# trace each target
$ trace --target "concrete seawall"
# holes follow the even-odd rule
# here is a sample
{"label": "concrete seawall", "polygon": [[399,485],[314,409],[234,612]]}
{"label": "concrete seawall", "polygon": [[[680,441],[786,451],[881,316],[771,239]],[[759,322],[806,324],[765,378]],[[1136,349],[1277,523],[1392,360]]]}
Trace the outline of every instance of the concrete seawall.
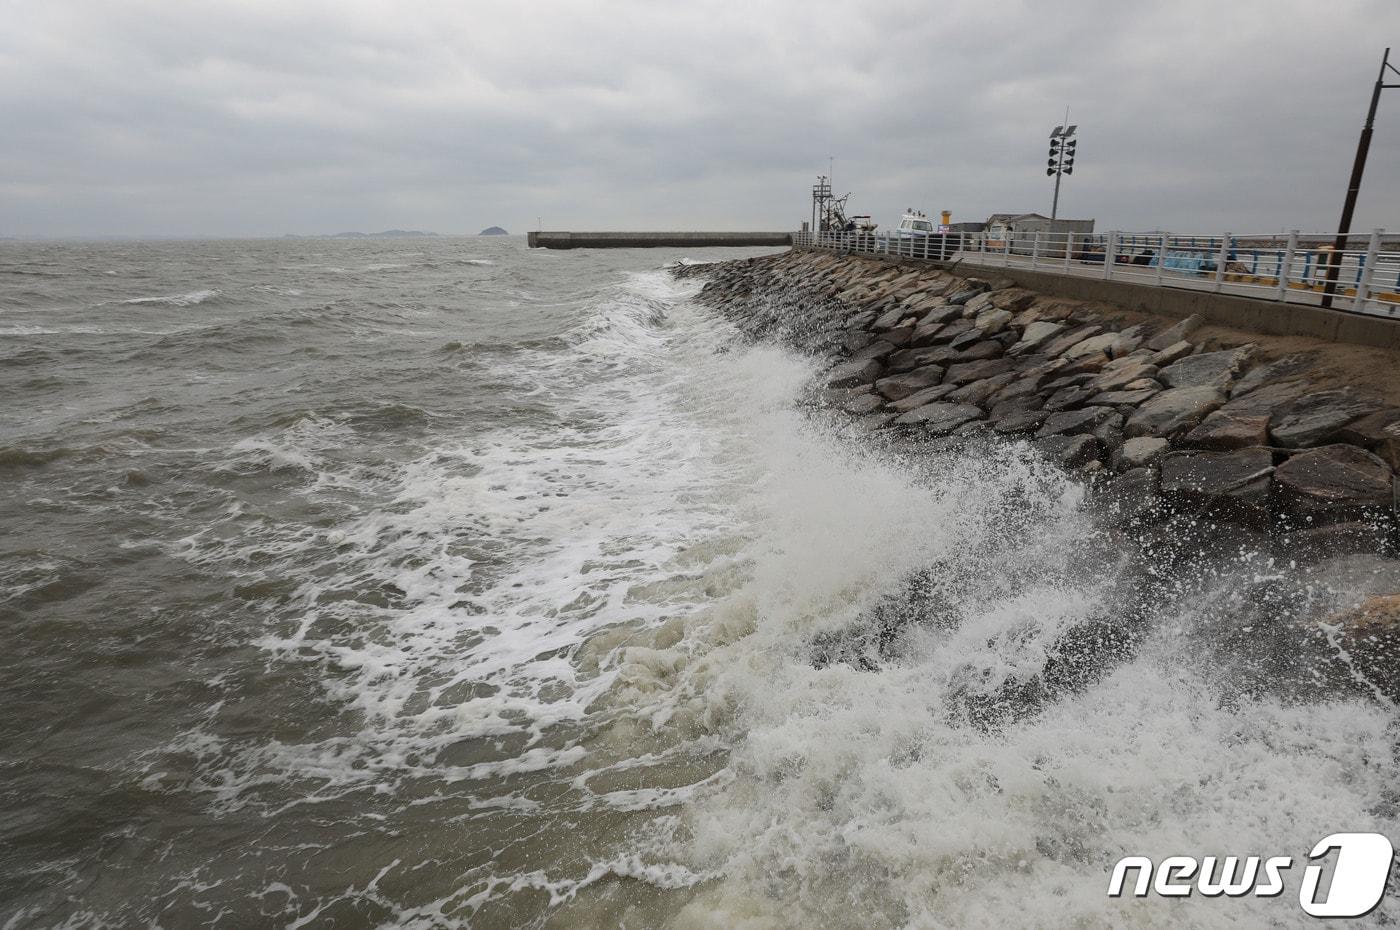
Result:
{"label": "concrete seawall", "polygon": [[585,248],[712,247],[740,247],[757,246],[776,247],[791,246],[792,234],[785,232],[592,232],[538,231],[528,233],[527,238],[529,248],[570,249]]}
{"label": "concrete seawall", "polygon": [[1135,282],[1101,279],[997,265],[981,265],[967,261],[947,262],[882,255],[871,260],[911,267],[936,268],[964,276],[992,277],[1006,280],[1048,296],[1109,303],[1130,310],[1176,319],[1199,315],[1205,322],[1273,336],[1300,336],[1400,351],[1400,319],[1338,311],[1305,304],[1278,302],[1200,290],[1153,286]]}

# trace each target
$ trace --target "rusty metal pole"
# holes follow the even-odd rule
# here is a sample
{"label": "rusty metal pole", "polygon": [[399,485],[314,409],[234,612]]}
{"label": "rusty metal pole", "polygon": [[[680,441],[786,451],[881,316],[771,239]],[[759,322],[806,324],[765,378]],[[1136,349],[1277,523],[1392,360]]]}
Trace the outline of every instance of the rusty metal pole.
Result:
{"label": "rusty metal pole", "polygon": [[1386,71],[1391,70],[1400,76],[1400,71],[1390,65],[1388,59],[1391,49],[1386,47],[1365,122],[1361,133],[1337,234],[1332,251],[1328,258],[1328,267],[1321,305],[1326,309],[1331,307],[1342,262],[1369,149],[1381,91],[1385,88],[1400,88],[1400,84],[1385,84]]}

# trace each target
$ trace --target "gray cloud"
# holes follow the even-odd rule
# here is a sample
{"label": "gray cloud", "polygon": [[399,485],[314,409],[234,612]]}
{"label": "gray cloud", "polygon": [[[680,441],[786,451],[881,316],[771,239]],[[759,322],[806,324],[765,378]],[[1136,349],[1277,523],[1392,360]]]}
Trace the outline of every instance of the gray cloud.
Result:
{"label": "gray cloud", "polygon": [[[1310,2],[1032,4],[1028,2],[848,5],[784,2],[454,4],[426,2],[3,2],[0,59],[0,234],[280,234],[407,226],[471,232],[485,226],[573,228],[789,228],[806,216],[808,185],[834,154],[837,189],[854,191],[851,205],[888,223],[908,204],[976,220],[993,211],[1048,210],[1051,188],[1043,173],[1045,138],[1068,104],[1081,129],[1080,160],[1062,195],[1062,214],[1096,217],[1102,227],[1243,232],[1334,228],[1369,90],[1385,43],[1400,45],[1400,7],[1391,0],[1326,4]],[[1400,90],[1384,97],[1356,227],[1400,226]]]}

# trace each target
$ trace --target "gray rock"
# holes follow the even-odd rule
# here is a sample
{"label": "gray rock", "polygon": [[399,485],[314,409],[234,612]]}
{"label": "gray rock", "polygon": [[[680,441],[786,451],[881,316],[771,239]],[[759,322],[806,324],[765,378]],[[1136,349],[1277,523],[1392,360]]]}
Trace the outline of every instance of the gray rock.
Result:
{"label": "gray rock", "polygon": [[996,340],[982,340],[959,348],[956,360],[960,362],[969,361],[975,361],[999,357],[1003,354],[1004,346]]}
{"label": "gray rock", "polygon": [[843,408],[849,413],[856,415],[865,415],[880,409],[884,404],[884,398],[872,392],[856,396],[844,403]]}
{"label": "gray rock", "polygon": [[987,335],[993,335],[1003,330],[1012,320],[1013,314],[1007,310],[997,309],[991,309],[979,313],[975,320],[975,325]]}
{"label": "gray rock", "polygon": [[1065,351],[1083,341],[1102,332],[1102,327],[1094,324],[1088,324],[1076,327],[1044,343],[1040,350],[1045,354],[1054,357],[1061,356]]}
{"label": "gray rock", "polygon": [[951,365],[946,372],[945,379],[951,383],[961,384],[995,376],[1011,370],[1013,366],[1010,360],[1002,358],[962,363]]}
{"label": "gray rock", "polygon": [[1165,390],[1144,401],[1128,421],[1125,430],[1127,437],[1146,436],[1156,436],[1169,438],[1194,428],[1209,413],[1223,404],[1225,400],[1224,394],[1213,387],[1188,387]]}
{"label": "gray rock", "polygon": [[1155,351],[1160,351],[1186,339],[1202,324],[1202,318],[1197,314],[1193,314],[1154,336],[1146,342],[1147,347]]}
{"label": "gray rock", "polygon": [[915,327],[908,344],[913,347],[919,347],[932,345],[936,336],[942,328],[942,324],[934,323],[920,323]]}
{"label": "gray rock", "polygon": [[1277,412],[1281,413],[1310,390],[1310,385],[1303,381],[1292,381],[1263,386],[1246,393],[1232,392],[1232,397],[1223,408],[1237,414],[1259,414],[1270,416]]}
{"label": "gray rock", "polygon": [[1324,558],[1382,553],[1387,547],[1388,528],[1381,522],[1349,521],[1330,525],[1314,526],[1284,534],[1281,547],[1290,555],[1296,554],[1312,558]]}
{"label": "gray rock", "polygon": [[1231,389],[1231,399],[1265,386],[1296,379],[1313,366],[1315,357],[1314,353],[1295,353],[1279,359],[1266,365],[1258,366],[1249,371],[1235,383]]}
{"label": "gray rock", "polygon": [[992,417],[994,421],[994,431],[1000,434],[1009,435],[1028,433],[1038,430],[1048,416],[1048,412],[1041,410],[1032,410],[1017,412],[998,417],[994,409]]}
{"label": "gray rock", "polygon": [[928,310],[918,321],[919,326],[938,324],[938,325],[947,324],[961,316],[962,310],[960,306],[949,304],[944,304]]}
{"label": "gray rock", "polygon": [[1092,433],[1104,424],[1116,421],[1121,422],[1119,415],[1109,407],[1089,407],[1082,409],[1052,413],[1047,417],[1037,434],[1037,439],[1057,435],[1070,435],[1084,433]]}
{"label": "gray rock", "polygon": [[1033,322],[1026,326],[1021,339],[1008,350],[1009,354],[1021,355],[1034,350],[1047,341],[1064,331],[1064,324],[1049,322]]}
{"label": "gray rock", "polygon": [[1051,412],[1058,412],[1075,409],[1085,403],[1094,393],[1093,389],[1087,386],[1068,385],[1052,392],[1044,404],[1044,408]]}
{"label": "gray rock", "polygon": [[897,306],[880,315],[871,325],[871,329],[878,332],[891,330],[896,327],[906,314],[905,309],[901,306]]}
{"label": "gray rock", "polygon": [[1274,414],[1270,423],[1270,433],[1276,444],[1288,448],[1299,448],[1317,445],[1329,440],[1344,426],[1377,409],[1378,404],[1359,397],[1347,389],[1313,393],[1302,396],[1283,412]]}
{"label": "gray rock", "polygon": [[1088,403],[1095,405],[1122,407],[1135,407],[1159,393],[1161,389],[1156,387],[1133,390],[1121,390],[1104,392],[1090,397]]}
{"label": "gray rock", "polygon": [[888,331],[883,334],[882,339],[898,348],[904,347],[910,344],[916,327],[910,326],[899,326]]}
{"label": "gray rock", "polygon": [[974,404],[985,407],[989,398],[1012,379],[1016,377],[1015,372],[1007,372],[1000,375],[969,383],[959,388],[948,396],[948,400],[952,402]]}
{"label": "gray rock", "polygon": [[1095,506],[1120,523],[1137,521],[1149,516],[1156,510],[1160,498],[1158,486],[1159,482],[1157,470],[1151,467],[1136,467],[1124,471],[1121,475],[1103,483],[1094,499]]}
{"label": "gray rock", "polygon": [[854,353],[859,351],[869,345],[874,341],[874,337],[867,332],[856,330],[847,333],[842,340],[842,344],[847,352]]}
{"label": "gray rock", "polygon": [[1256,448],[1222,452],[1175,452],[1164,456],[1161,465],[1161,490],[1164,497],[1179,505],[1193,509],[1208,510],[1218,515],[1258,525],[1267,525],[1270,516],[1269,501],[1271,476],[1274,472],[1271,453],[1268,449]]}
{"label": "gray rock", "polygon": [[1094,437],[1080,434],[1071,436],[1061,435],[1035,440],[1034,445],[1053,461],[1065,468],[1072,469],[1084,466],[1096,460],[1099,454],[1099,443]]}
{"label": "gray rock", "polygon": [[980,342],[985,341],[985,334],[979,329],[974,326],[958,334],[948,341],[948,345],[956,349],[961,350]]}
{"label": "gray rock", "polygon": [[883,339],[879,339],[869,343],[852,355],[851,361],[863,361],[869,359],[883,359],[895,350],[896,346]]}
{"label": "gray rock", "polygon": [[1112,462],[1115,469],[1126,471],[1144,468],[1157,462],[1166,454],[1169,448],[1169,442],[1163,438],[1145,436],[1128,439],[1113,453]]}
{"label": "gray rock", "polygon": [[890,403],[889,407],[898,413],[903,414],[944,398],[957,389],[956,385],[946,383],[930,387],[902,399]]}
{"label": "gray rock", "polygon": [[827,376],[827,383],[834,387],[847,387],[862,383],[873,382],[882,373],[883,369],[880,363],[872,358],[863,360],[853,360],[837,366],[830,371]]}
{"label": "gray rock", "polygon": [[1183,358],[1190,356],[1196,348],[1191,342],[1181,341],[1155,353],[1147,358],[1150,364],[1161,367],[1169,365]]}
{"label": "gray rock", "polygon": [[946,364],[952,362],[959,354],[948,346],[935,346],[927,348],[913,348],[898,351],[888,356],[886,363],[889,371],[896,372],[907,371],[930,364]]}
{"label": "gray rock", "polygon": [[1043,399],[1036,395],[1026,395],[996,402],[995,398],[988,399],[982,406],[990,406],[989,419],[997,422],[1013,414],[1029,411],[1040,411],[1043,406]]}
{"label": "gray rock", "polygon": [[1119,359],[1107,365],[1093,383],[1101,391],[1110,391],[1119,390],[1134,381],[1144,378],[1154,378],[1158,372],[1158,368],[1143,360]]}
{"label": "gray rock", "polygon": [[1085,357],[1102,355],[1107,362],[1108,357],[1108,350],[1120,336],[1115,332],[1108,332],[1086,338],[1065,350],[1061,355],[1068,360],[1073,360]]}
{"label": "gray rock", "polygon": [[1185,437],[1184,444],[1195,448],[1217,450],[1226,450],[1268,445],[1268,416],[1260,414],[1244,414],[1222,408],[1211,413]]}
{"label": "gray rock", "polygon": [[992,302],[997,307],[1015,314],[1022,312],[1039,296],[1031,291],[1019,288],[1009,287],[1005,289],[996,289],[991,295]]}
{"label": "gray rock", "polygon": [[894,401],[908,397],[925,389],[939,384],[943,378],[944,370],[938,365],[929,365],[903,374],[899,374],[877,380],[874,384],[875,390],[888,399]]}
{"label": "gray rock", "polygon": [[1253,352],[1253,347],[1248,346],[1237,349],[1199,354],[1183,358],[1162,369],[1156,377],[1170,388],[1209,386],[1224,390],[1246,367]]}
{"label": "gray rock", "polygon": [[976,316],[990,310],[995,309],[993,304],[989,295],[985,293],[981,293],[967,301],[965,305],[964,315],[971,314]]}
{"label": "gray rock", "polygon": [[1275,478],[1284,510],[1294,517],[1325,523],[1371,518],[1387,513],[1393,501],[1393,474],[1389,465],[1377,456],[1350,444],[1339,443],[1325,446],[1293,455],[1276,469]]}
{"label": "gray rock", "polygon": [[984,417],[981,409],[972,405],[935,402],[923,406],[900,416],[894,421],[896,425],[921,427],[931,435],[947,433],[968,421]]}

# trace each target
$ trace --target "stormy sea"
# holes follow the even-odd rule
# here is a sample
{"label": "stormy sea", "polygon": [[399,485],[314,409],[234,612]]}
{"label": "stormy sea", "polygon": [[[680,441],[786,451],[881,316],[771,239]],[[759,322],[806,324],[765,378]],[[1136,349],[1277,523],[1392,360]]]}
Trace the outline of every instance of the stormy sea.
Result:
{"label": "stormy sea", "polygon": [[[862,434],[816,401],[821,360],[750,333],[696,297],[702,279],[672,276],[667,264],[762,254],[760,250],[530,251],[521,237],[0,244],[0,928],[809,928],[1310,926],[1294,898],[1108,898],[1107,875],[1122,856],[1296,856],[1338,830],[1398,833],[1394,708],[1269,645],[1268,630],[1373,590],[1400,589],[1394,565],[1365,557],[1302,566],[1238,545],[1199,559],[1142,560],[1096,522],[1082,486],[1019,444],[926,451]],[[1367,921],[1393,924],[1400,904],[1392,892]]]}

